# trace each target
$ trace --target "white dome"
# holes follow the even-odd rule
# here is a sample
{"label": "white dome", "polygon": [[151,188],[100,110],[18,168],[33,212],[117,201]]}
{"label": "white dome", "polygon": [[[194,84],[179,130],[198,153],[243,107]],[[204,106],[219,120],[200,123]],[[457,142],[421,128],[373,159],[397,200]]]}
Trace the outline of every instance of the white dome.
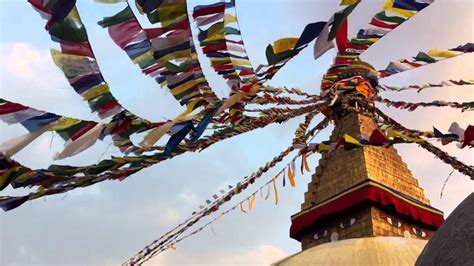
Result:
{"label": "white dome", "polygon": [[398,237],[369,237],[361,238],[349,239],[322,244],[292,255],[273,264],[275,266],[298,265],[349,265],[353,266],[358,265],[414,265],[417,258],[422,251],[427,242],[426,240],[413,239]]}

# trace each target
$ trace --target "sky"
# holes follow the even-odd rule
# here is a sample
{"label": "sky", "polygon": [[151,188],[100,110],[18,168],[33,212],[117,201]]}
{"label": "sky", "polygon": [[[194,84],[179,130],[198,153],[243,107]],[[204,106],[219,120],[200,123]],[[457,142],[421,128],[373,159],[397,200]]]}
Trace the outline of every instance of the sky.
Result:
{"label": "sky", "polygon": [[[200,153],[188,153],[143,170],[122,182],[109,181],[67,193],[29,202],[17,209],[0,214],[0,265],[117,265],[182,221],[214,194],[255,171],[290,145],[300,118],[278,125],[274,125],[218,143]],[[175,250],[166,252],[152,260],[150,264],[169,265],[267,265],[300,250],[299,242],[289,238],[290,216],[298,211],[311,176],[298,174],[295,189],[288,186],[279,189],[280,202],[277,206],[271,201],[257,200],[251,213],[232,212],[213,225],[214,233],[208,229],[180,243]],[[75,93],[49,55],[49,49],[58,47],[43,28],[45,23],[25,0],[0,0],[0,97],[39,109],[79,118],[100,121],[96,114],[91,114],[85,102]],[[110,85],[112,92],[123,106],[140,116],[156,121],[172,118],[183,110],[166,90],[162,89],[150,78],[145,76],[111,40],[106,31],[97,25],[97,21],[122,9],[123,5],[96,4],[91,0],[78,0],[78,6],[103,75]],[[474,41],[473,0],[438,0],[432,5],[372,46],[362,57],[379,69],[385,68],[389,61],[414,56],[418,52],[435,48],[446,49]],[[327,19],[340,8],[337,1],[285,0],[238,0],[236,6],[242,33],[253,66],[266,62],[264,52],[268,44],[281,37],[298,37],[306,24]],[[448,215],[474,188],[469,178],[454,171],[440,199],[441,187],[453,169],[416,145],[402,144],[395,147],[424,189],[433,206],[442,210]],[[13,158],[31,168],[44,168],[53,163],[76,165],[87,165],[119,153],[107,139],[75,157],[55,162],[51,159],[64,143],[59,137],[48,133],[42,136]],[[311,49],[306,49],[281,70],[269,84],[276,86],[296,87],[313,94],[318,93],[321,76],[330,64],[335,52],[332,50],[315,62]],[[474,79],[474,54],[462,56],[384,79],[381,83],[389,85],[406,85],[454,79]],[[455,120],[464,128],[474,119],[472,113],[446,108],[418,108],[415,112],[380,107],[409,128],[431,130],[433,125],[445,132]],[[411,92],[383,93],[386,98],[416,102],[437,100],[474,101],[473,86],[432,88],[422,93]],[[380,8],[382,0],[362,1],[349,19],[349,33],[352,37]],[[210,68],[208,62],[202,60],[206,76],[218,95],[224,97],[229,93],[226,85]],[[459,149],[451,144],[441,148],[470,165],[474,164],[473,150]],[[26,133],[22,126],[7,126],[2,123],[0,129],[0,142]],[[286,160],[264,175],[255,185],[255,189],[268,180],[286,164]],[[251,194],[252,188],[222,207],[227,208]],[[21,195],[28,191],[7,188],[0,195]],[[316,141],[326,140],[330,133],[330,127],[317,137]],[[316,168],[319,157],[308,158],[312,169]],[[209,1],[191,0],[188,8],[204,3]],[[140,19],[146,27],[146,19]]]}

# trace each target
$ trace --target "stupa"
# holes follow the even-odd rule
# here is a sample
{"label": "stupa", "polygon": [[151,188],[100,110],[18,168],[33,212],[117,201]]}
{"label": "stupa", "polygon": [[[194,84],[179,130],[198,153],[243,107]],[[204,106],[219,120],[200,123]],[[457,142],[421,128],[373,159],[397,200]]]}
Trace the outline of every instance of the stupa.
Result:
{"label": "stupa", "polygon": [[[291,217],[290,237],[301,242],[302,251],[278,262],[273,265],[400,265],[413,264],[426,243],[443,221],[443,213],[431,206],[418,182],[393,146],[387,147],[365,146],[367,147],[350,150],[337,149],[329,153],[323,154],[309,184],[300,211]],[[353,109],[362,108],[350,100],[342,103],[345,96],[349,93],[362,99],[372,94],[370,88],[376,87],[376,79],[372,74],[375,70],[369,64],[359,61],[334,71],[334,66],[326,75],[336,76],[328,86],[332,89],[337,86],[339,92],[329,91],[341,100],[334,101],[330,113],[335,123],[335,127],[330,138],[335,142],[347,134],[351,136],[370,135],[378,126],[373,117],[344,107],[349,105]],[[325,83],[328,79],[323,77],[323,93]]]}

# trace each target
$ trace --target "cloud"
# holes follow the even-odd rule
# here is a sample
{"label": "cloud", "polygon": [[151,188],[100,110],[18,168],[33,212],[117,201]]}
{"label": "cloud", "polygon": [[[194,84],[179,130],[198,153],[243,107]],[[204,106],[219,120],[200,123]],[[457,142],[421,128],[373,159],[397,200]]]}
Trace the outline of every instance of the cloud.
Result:
{"label": "cloud", "polygon": [[184,191],[178,194],[179,199],[180,199],[186,203],[187,204],[192,204],[196,205],[198,202],[199,198],[196,193],[195,193],[190,190],[184,190]]}
{"label": "cloud", "polygon": [[40,49],[27,43],[19,42],[0,42],[0,71],[1,69],[0,82],[1,86],[0,93],[0,97],[39,109],[60,114],[89,120],[94,117],[90,112],[86,102],[79,96],[75,92],[69,84],[61,71],[54,63],[48,49]]}
{"label": "cloud", "polygon": [[160,224],[165,225],[171,225],[176,223],[179,222],[181,217],[179,213],[176,209],[170,208],[168,208],[162,211],[162,215],[160,217]]}
{"label": "cloud", "polygon": [[38,50],[35,49],[29,45],[24,43],[14,43],[11,48],[11,51],[2,63],[6,71],[7,72],[16,76],[20,78],[29,79],[33,78],[35,74],[34,69],[34,65],[41,64],[42,57]]}

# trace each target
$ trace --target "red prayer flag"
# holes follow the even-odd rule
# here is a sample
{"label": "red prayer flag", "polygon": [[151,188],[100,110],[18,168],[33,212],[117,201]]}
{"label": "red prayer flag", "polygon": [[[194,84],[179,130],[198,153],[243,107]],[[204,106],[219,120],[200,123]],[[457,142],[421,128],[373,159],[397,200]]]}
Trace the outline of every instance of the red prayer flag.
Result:
{"label": "red prayer flag", "polygon": [[1,104],[0,107],[0,115],[11,113],[27,109],[29,108],[20,104],[8,102],[7,103]]}
{"label": "red prayer flag", "polygon": [[388,141],[386,137],[379,129],[375,129],[372,133],[369,139],[369,141],[371,144],[378,145],[383,145],[387,143],[388,143]]}
{"label": "red prayer flag", "polygon": [[386,23],[382,21],[375,18],[372,18],[372,20],[369,24],[379,27],[387,29],[394,29],[400,25],[401,24],[392,24]]}
{"label": "red prayer flag", "polygon": [[60,44],[62,52],[62,53],[67,54],[76,55],[87,56],[93,58],[94,58],[93,52],[91,47],[89,43],[87,42],[74,42],[66,41],[62,40]]}
{"label": "red prayer flag", "polygon": [[474,141],[474,126],[470,125],[469,125],[465,131],[464,136],[464,141],[462,147],[463,148],[468,145],[473,141]]}
{"label": "red prayer flag", "polygon": [[142,30],[140,25],[136,19],[133,18],[125,22],[115,25],[109,27],[108,30],[109,34],[115,43],[122,49],[127,46],[136,35]]}
{"label": "red prayer flag", "polygon": [[336,35],[336,42],[338,49],[339,52],[341,53],[345,51],[346,50],[348,41],[347,42],[348,26],[347,19],[345,19],[339,29]]}
{"label": "red prayer flag", "polygon": [[209,15],[217,13],[224,12],[225,8],[225,3],[221,2],[223,3],[220,3],[203,7],[196,7],[194,10],[192,15],[194,19],[198,17],[203,16]]}

